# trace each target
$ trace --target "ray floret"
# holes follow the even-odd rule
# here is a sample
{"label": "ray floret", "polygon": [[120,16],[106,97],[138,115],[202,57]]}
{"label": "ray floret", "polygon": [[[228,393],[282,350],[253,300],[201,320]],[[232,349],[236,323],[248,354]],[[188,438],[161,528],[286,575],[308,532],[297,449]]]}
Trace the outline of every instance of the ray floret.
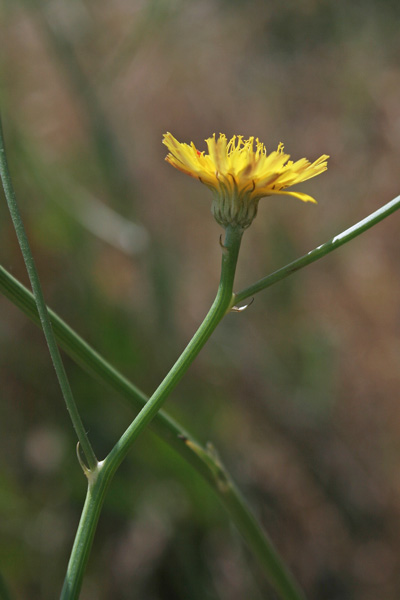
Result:
{"label": "ray floret", "polygon": [[277,149],[268,154],[264,145],[258,138],[251,137],[246,139],[239,135],[228,140],[224,134],[215,135],[205,140],[208,152],[198,150],[193,142],[189,144],[179,142],[171,133],[165,133],[163,140],[169,151],[166,161],[179,170],[197,179],[212,190],[213,196],[212,211],[218,223],[225,227],[229,225],[245,228],[250,225],[257,213],[260,198],[272,195],[291,195],[305,202],[316,202],[314,198],[304,193],[285,189],[323,173],[327,168],[328,155],[323,155],[312,163],[304,157],[294,162],[290,160],[290,155],[285,153],[283,143],[279,144]]}

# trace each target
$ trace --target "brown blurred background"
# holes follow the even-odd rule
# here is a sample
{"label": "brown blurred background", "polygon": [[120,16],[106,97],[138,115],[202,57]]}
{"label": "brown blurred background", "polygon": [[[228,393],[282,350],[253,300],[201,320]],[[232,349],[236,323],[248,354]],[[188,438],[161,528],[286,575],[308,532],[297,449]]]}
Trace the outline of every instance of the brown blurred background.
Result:
{"label": "brown blurred background", "polygon": [[[281,140],[294,159],[330,154],[329,172],[298,187],[319,199],[316,207],[291,198],[274,197],[261,200],[259,216],[245,235],[237,279],[238,290],[332,237],[400,193],[400,4],[392,0],[349,2],[333,0],[270,1],[246,0],[123,0],[29,1],[3,0],[1,30],[1,103],[9,160],[18,197],[49,305],[148,394],[154,390],[198,325],[212,301],[218,281],[220,229],[210,216],[210,191],[164,163],[163,131],[203,148],[203,140],[214,132],[259,136],[270,152]],[[228,316],[168,401],[166,409],[205,442],[211,440],[308,595],[315,600],[397,600],[400,595],[400,343],[399,214],[395,215],[324,259],[257,296],[248,311]],[[211,492],[183,461],[152,435],[144,433],[121,468],[107,497],[81,599],[188,600],[255,600],[275,598]],[[1,458],[0,491],[1,569],[15,597],[48,600],[58,596],[86,488],[75,455],[75,440],[40,331],[6,299],[0,296]],[[131,410],[65,358],[66,367],[96,451],[103,457],[132,418]],[[28,281],[4,201],[0,205],[1,263],[23,282]]]}

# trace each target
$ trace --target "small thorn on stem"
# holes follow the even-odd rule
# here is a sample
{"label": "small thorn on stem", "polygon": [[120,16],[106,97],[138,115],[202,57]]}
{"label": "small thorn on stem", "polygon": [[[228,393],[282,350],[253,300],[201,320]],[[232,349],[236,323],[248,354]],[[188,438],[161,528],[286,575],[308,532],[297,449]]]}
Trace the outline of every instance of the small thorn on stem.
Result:
{"label": "small thorn on stem", "polygon": [[76,450],[78,461],[86,477],[89,479],[91,472],[90,468],[86,465],[81,454],[81,447],[79,441],[78,442],[76,448]]}

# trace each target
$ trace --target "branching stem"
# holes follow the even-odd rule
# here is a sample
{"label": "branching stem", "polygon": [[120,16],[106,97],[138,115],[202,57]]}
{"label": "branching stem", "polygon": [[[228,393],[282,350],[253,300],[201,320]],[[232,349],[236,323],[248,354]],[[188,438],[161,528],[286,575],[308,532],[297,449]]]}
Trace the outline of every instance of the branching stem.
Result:
{"label": "branching stem", "polygon": [[257,282],[235,294],[235,302],[241,302],[287,277],[295,272],[316,261],[350,241],[354,238],[372,227],[393,213],[400,208],[400,196],[398,196],[365,218],[349,228],[306,254],[274,272],[261,279]]}
{"label": "branching stem", "polygon": [[138,436],[157,414],[170,392],[174,389],[226,313],[232,301],[233,285],[237,261],[242,235],[242,230],[237,228],[227,228],[222,259],[220,283],[215,300],[201,325],[183,352],[159,386],[102,463],[100,463],[89,482],[86,500],[71,555],[62,593],[61,600],[76,600],[79,596],[83,576],[106,490],[114,474]]}

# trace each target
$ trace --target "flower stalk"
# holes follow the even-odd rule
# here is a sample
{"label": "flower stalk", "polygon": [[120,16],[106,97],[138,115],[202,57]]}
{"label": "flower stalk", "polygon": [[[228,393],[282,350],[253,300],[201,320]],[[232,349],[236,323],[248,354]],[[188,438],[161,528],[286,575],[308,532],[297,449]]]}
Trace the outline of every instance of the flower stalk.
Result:
{"label": "flower stalk", "polygon": [[157,414],[168,396],[183,376],[228,310],[231,304],[233,296],[233,285],[242,235],[242,230],[237,228],[227,228],[223,250],[220,282],[215,300],[201,325],[183,352],[159,386],[105,459],[99,463],[89,479],[86,499],[74,543],[60,600],[74,600],[78,598],[95,531],[107,488],[113,476],[132,445],[139,435]]}

